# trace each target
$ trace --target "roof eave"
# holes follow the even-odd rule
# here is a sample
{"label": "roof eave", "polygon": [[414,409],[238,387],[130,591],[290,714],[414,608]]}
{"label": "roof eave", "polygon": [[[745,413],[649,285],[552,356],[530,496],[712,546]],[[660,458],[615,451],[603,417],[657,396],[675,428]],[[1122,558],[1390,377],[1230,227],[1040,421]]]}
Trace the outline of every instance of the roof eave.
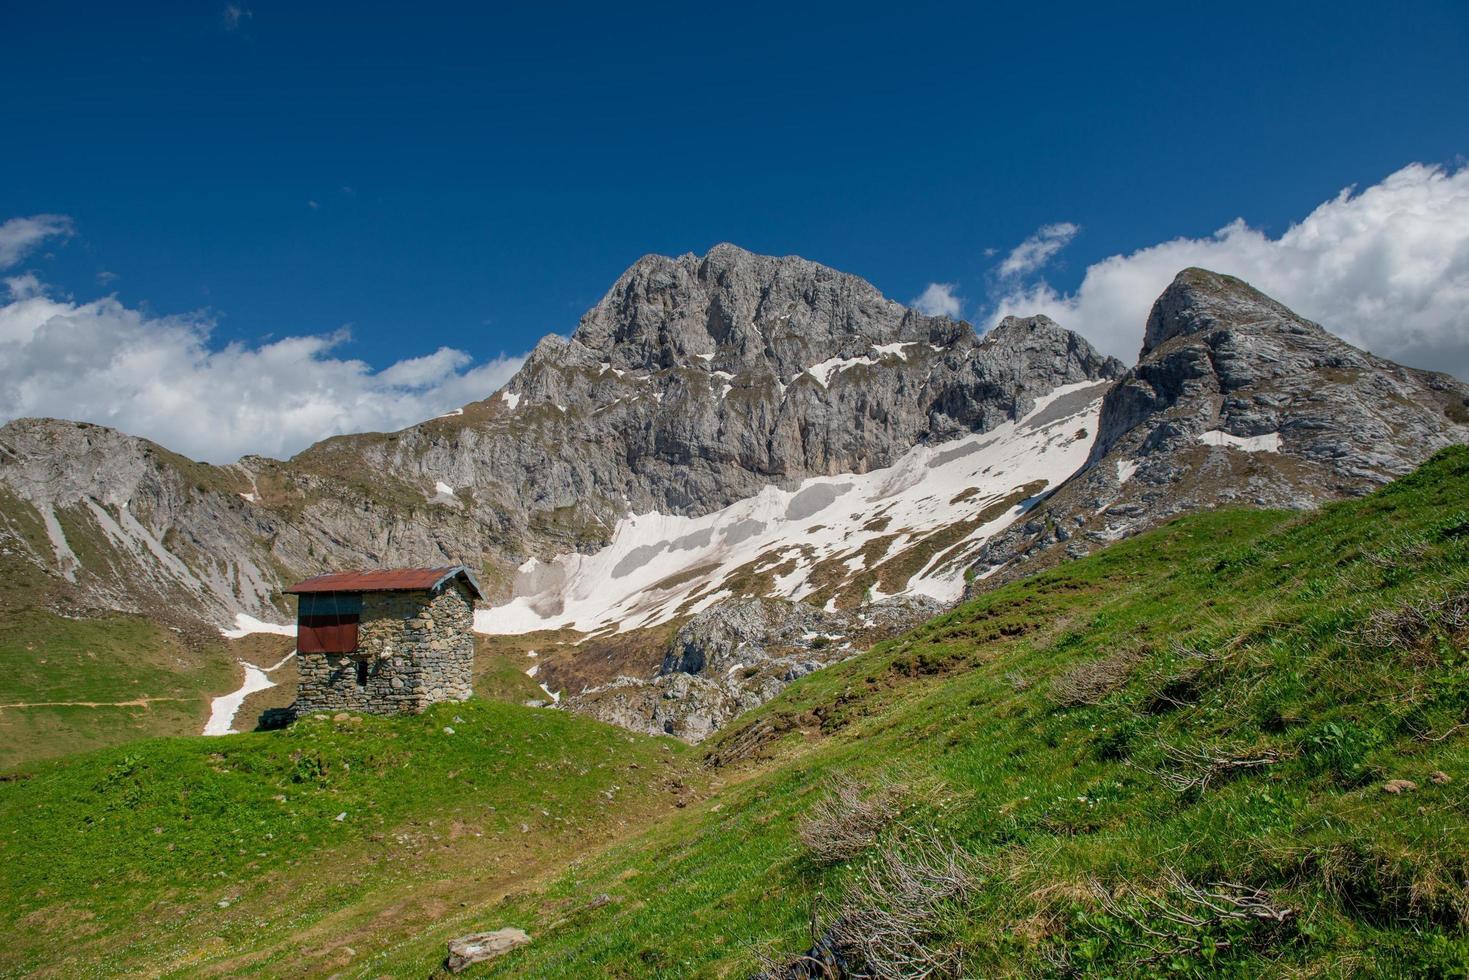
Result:
{"label": "roof eave", "polygon": [[461,576],[465,580],[475,599],[484,600],[483,591],[472,571],[466,566],[460,565],[451,569],[435,583],[432,590],[437,591],[443,587],[446,583]]}

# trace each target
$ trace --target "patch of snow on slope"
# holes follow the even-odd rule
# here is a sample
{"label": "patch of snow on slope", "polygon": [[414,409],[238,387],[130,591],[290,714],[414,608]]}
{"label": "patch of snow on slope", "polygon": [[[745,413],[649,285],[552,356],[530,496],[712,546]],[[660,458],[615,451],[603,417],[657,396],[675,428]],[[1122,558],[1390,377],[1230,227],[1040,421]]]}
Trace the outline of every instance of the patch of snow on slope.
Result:
{"label": "patch of snow on slope", "polygon": [[1257,436],[1241,437],[1219,430],[1212,430],[1199,434],[1199,441],[1205,445],[1233,447],[1248,452],[1279,452],[1281,447],[1281,438],[1278,431]]}
{"label": "patch of snow on slope", "polygon": [[441,414],[437,418],[445,418],[459,416],[463,415],[464,411],[462,407],[460,408],[456,408]]}
{"label": "patch of snow on slope", "polygon": [[237,613],[235,617],[235,629],[221,629],[221,634],[227,639],[238,639],[248,635],[261,633],[295,637],[297,633],[296,625],[277,624],[265,622],[244,613]]}
{"label": "patch of snow on slope", "polygon": [[1127,482],[1135,473],[1139,464],[1133,460],[1117,460],[1117,478],[1119,485]]}
{"label": "patch of snow on slope", "polygon": [[521,397],[518,393],[514,393],[505,391],[501,393],[501,401],[507,405],[512,412],[517,408]]}
{"label": "patch of snow on slope", "polygon": [[243,661],[239,661],[245,672],[245,680],[241,687],[230,693],[213,699],[211,703],[211,714],[201,734],[208,736],[217,736],[235,733],[234,720],[239,709],[249,694],[275,686],[275,682],[267,676],[285,664],[296,652],[292,651],[275,666],[263,669]]}
{"label": "patch of snow on slope", "polygon": [[873,355],[850,358],[830,358],[809,368],[805,372],[826,388],[832,375],[860,365],[876,365],[884,355],[893,355],[906,362],[904,348],[916,345],[918,342],[900,342],[891,344],[873,346]]}
{"label": "patch of snow on slope", "polygon": [[[911,540],[969,518],[1028,484],[1042,481],[1051,490],[1085,464],[1093,437],[1075,438],[1078,429],[1095,434],[1104,384],[1085,383],[1062,386],[1040,400],[1027,418],[941,445],[915,447],[890,467],[857,474],[810,478],[789,491],[773,486],[719,511],[694,518],[650,512],[620,519],[609,545],[594,554],[568,553],[547,562],[529,560],[516,572],[515,597],[507,604],[475,613],[475,629],[482,633],[507,634],[571,627],[583,632],[651,626],[707,607],[730,593],[721,586],[733,571],[766,555],[794,563],[774,580],[772,594],[799,600],[818,590],[809,578],[812,567],[826,559],[852,560],[867,541],[904,532]],[[957,599],[963,588],[963,566],[940,565],[936,556],[897,593],[919,593],[946,601]],[[1015,505],[964,538],[965,547],[978,545],[1022,515],[1034,500]],[[879,510],[889,519],[884,532],[864,528]]]}
{"label": "patch of snow on slope", "polygon": [[435,485],[435,489],[438,494],[446,496],[453,496],[455,492],[454,489],[442,481],[437,481]]}

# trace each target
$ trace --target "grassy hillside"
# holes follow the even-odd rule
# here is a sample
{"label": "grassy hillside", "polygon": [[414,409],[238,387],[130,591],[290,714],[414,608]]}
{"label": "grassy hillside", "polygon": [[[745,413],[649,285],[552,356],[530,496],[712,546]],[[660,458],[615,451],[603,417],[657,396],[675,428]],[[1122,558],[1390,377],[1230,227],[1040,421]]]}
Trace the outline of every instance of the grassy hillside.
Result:
{"label": "grassy hillside", "polygon": [[641,738],[569,714],[473,700],[408,719],[310,718],[282,732],[146,741],[36,766],[0,784],[0,924],[8,938],[0,947],[0,974],[101,975],[138,970],[176,975],[328,973],[349,966],[367,970],[388,949],[414,935],[482,915],[505,895],[533,884],[540,873],[564,866],[578,850],[639,825],[649,811],[672,807],[681,786],[667,775],[684,751],[677,742]]}
{"label": "grassy hillside", "polygon": [[1455,449],[1378,494],[1308,515],[1238,510],[1198,515],[979,598],[907,636],[803,679],[697,752],[553,712],[479,701],[412,719],[343,724],[313,720],[281,734],[157,741],[36,766],[0,787],[0,885],[7,897],[0,971],[77,972],[82,963],[180,975],[212,971],[423,976],[442,959],[445,939],[475,929],[521,925],[535,940],[478,974],[513,976],[749,976],[766,957],[788,961],[823,933],[845,956],[971,975],[1464,975],[1469,954],[1469,450]]}
{"label": "grassy hillside", "polygon": [[150,736],[193,734],[201,730],[208,715],[210,698],[239,685],[231,644],[217,637],[191,645],[166,627],[137,616],[114,615],[98,619],[71,619],[34,608],[11,612],[0,619],[0,767]]}

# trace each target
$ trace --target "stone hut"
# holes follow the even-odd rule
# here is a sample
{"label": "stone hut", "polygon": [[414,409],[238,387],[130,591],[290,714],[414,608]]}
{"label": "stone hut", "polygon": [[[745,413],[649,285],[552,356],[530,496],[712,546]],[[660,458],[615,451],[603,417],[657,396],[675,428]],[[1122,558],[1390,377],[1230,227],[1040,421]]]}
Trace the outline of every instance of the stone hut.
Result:
{"label": "stone hut", "polygon": [[463,565],[449,567],[392,569],[326,574],[302,581],[284,591],[298,596],[298,655],[299,685],[294,714],[342,710],[381,714],[419,713],[435,702],[466,700],[471,694],[474,647],[472,631],[474,604],[484,597],[472,573]]}

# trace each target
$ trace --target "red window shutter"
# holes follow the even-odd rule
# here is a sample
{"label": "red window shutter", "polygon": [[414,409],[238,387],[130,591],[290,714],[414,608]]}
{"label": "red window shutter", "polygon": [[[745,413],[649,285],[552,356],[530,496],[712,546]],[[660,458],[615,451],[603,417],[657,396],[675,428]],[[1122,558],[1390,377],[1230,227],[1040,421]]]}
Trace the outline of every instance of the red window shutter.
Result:
{"label": "red window shutter", "polygon": [[358,647],[358,638],[359,618],[355,614],[338,626],[338,638],[340,646],[340,652],[347,653],[355,651]]}
{"label": "red window shutter", "polygon": [[297,651],[303,654],[328,653],[352,653],[358,646],[359,615],[355,614],[336,615],[307,615],[299,617]]}
{"label": "red window shutter", "polygon": [[317,654],[327,652],[326,638],[323,634],[327,628],[316,624],[315,620],[319,620],[319,617],[310,617],[304,616],[299,618],[297,650],[302,654]]}

